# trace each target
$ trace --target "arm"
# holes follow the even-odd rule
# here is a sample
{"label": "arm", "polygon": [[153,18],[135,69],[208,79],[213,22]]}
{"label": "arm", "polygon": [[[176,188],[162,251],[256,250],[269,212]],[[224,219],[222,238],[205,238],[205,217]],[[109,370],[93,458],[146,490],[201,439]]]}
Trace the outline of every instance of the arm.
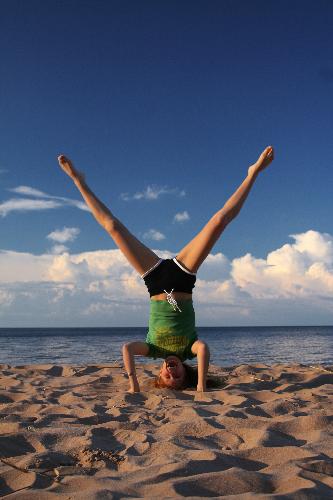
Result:
{"label": "arm", "polygon": [[140,389],[136,373],[135,363],[134,356],[137,355],[146,356],[149,350],[148,345],[144,342],[130,342],[125,344],[124,345],[122,351],[125,368],[129,378],[130,386],[129,392],[140,392]]}
{"label": "arm", "polygon": [[263,152],[255,163],[249,167],[247,176],[243,182],[233,195],[229,199],[217,214],[224,226],[228,225],[239,213],[255,181],[259,173],[267,167],[274,159],[274,153],[273,148],[269,145]]}
{"label": "arm", "polygon": [[197,391],[202,392],[206,391],[206,382],[209,365],[210,353],[208,345],[204,342],[199,340],[193,344],[191,349],[193,353],[197,355],[198,367],[198,376]]}

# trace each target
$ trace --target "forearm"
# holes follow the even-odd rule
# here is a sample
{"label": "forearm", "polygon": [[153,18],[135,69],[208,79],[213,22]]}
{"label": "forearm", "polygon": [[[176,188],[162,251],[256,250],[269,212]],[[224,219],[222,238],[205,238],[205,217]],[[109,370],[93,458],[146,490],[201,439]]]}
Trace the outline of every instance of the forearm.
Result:
{"label": "forearm", "polygon": [[223,221],[226,225],[237,216],[241,209],[256,179],[257,175],[256,173],[249,173],[242,183],[236,191],[228,200],[223,207],[217,214]]}
{"label": "forearm", "polygon": [[210,352],[208,347],[207,344],[205,344],[201,346],[200,347],[197,354],[198,366],[198,378],[197,391],[202,392],[202,391],[206,391],[206,383],[210,357]]}
{"label": "forearm", "polygon": [[136,373],[136,369],[135,364],[134,355],[130,344],[125,344],[123,347],[123,358],[125,369],[129,378],[130,387],[130,391],[133,392],[139,392],[140,389]]}

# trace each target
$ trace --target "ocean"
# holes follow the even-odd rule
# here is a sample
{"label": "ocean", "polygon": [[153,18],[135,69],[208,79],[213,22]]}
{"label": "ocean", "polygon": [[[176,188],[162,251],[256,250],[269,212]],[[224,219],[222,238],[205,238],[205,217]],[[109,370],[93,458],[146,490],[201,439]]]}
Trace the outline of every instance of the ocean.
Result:
{"label": "ocean", "polygon": [[[276,363],[333,364],[333,326],[295,326],[291,327],[197,327],[198,337],[208,343],[211,351],[211,363],[221,366],[229,366],[246,363],[262,363],[271,364]],[[121,361],[121,347],[123,343],[135,340],[145,340],[146,328],[114,328],[0,328],[0,363],[12,365],[39,364],[72,364],[77,365],[111,363]],[[151,359],[139,357],[138,362],[151,362]]]}

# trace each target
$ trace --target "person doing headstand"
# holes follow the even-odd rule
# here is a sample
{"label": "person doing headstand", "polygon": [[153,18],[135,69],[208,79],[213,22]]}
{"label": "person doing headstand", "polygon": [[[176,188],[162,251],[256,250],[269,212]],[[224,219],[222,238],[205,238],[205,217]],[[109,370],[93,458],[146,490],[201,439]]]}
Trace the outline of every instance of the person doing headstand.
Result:
{"label": "person doing headstand", "polygon": [[197,381],[197,391],[205,391],[210,355],[208,345],[197,337],[195,326],[195,316],[192,299],[192,292],[195,285],[197,271],[228,224],[236,217],[245,201],[259,173],[271,163],[274,157],[273,147],[267,146],[256,162],[249,167],[246,178],[222,208],[216,212],[202,229],[174,258],[162,259],[135,237],[130,232],[93,193],[88,186],[84,176],[76,169],[71,161],[63,154],[58,157],[59,164],[68,176],[72,179],[98,223],[107,231],[128,261],[141,276],[147,286],[150,297],[150,313],[148,333],[145,342],[139,341],[126,343],[123,347],[124,365],[129,378],[130,392],[139,392],[140,388],[135,368],[134,356],[137,355],[164,359],[156,382],[156,386],[182,390],[188,386],[189,368],[183,361],[196,357],[198,362]]}

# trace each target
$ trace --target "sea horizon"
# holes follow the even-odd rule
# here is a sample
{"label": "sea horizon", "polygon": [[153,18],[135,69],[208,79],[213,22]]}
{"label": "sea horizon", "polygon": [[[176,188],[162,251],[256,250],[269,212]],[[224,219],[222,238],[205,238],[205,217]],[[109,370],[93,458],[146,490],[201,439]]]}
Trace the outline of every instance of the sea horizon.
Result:
{"label": "sea horizon", "polygon": [[[123,325],[119,326],[115,325],[95,326],[49,326],[43,325],[41,326],[32,326],[24,327],[8,326],[4,326],[0,327],[0,331],[9,329],[14,330],[23,330],[46,329],[52,330],[63,329],[105,329],[109,328],[126,329],[139,328],[147,330],[148,326],[125,326]],[[214,326],[206,325],[198,326],[195,328],[233,328],[237,329],[252,328],[305,328],[328,327],[333,327],[333,323],[331,324],[287,324],[275,325],[271,324],[263,325],[233,325],[229,326],[225,325],[212,325]]]}
{"label": "sea horizon", "polygon": [[[333,325],[297,326],[286,326],[196,327],[198,338],[207,342],[210,348],[212,365],[231,365],[257,363],[273,364],[278,363],[333,364]],[[48,327],[0,328],[0,363],[13,365],[53,363],[58,364],[90,364],[122,362],[121,348],[123,344],[135,340],[144,341],[148,327],[110,327]],[[138,361],[144,363],[154,361],[150,358],[138,357]]]}

